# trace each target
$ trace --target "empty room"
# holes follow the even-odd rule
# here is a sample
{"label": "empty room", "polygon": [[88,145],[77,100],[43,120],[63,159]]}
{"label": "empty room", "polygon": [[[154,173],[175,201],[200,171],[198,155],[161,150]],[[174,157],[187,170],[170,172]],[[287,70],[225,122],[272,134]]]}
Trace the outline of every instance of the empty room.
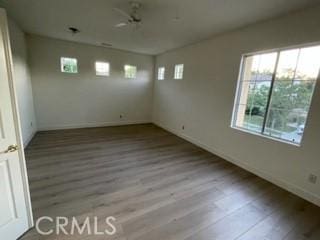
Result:
{"label": "empty room", "polygon": [[0,0],[0,240],[320,240],[320,12],[320,0],[81,0]]}

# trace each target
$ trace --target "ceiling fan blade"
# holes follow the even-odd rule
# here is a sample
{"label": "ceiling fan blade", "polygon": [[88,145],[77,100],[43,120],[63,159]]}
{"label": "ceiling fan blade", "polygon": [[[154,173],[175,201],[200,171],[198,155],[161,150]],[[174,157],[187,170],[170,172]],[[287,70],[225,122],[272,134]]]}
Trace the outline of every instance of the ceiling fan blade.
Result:
{"label": "ceiling fan blade", "polygon": [[127,18],[131,20],[132,19],[131,15],[121,9],[117,8],[113,8],[114,11]]}
{"label": "ceiling fan blade", "polygon": [[127,23],[121,22],[123,23],[116,24],[115,27],[118,28],[124,27],[128,25],[128,23]]}

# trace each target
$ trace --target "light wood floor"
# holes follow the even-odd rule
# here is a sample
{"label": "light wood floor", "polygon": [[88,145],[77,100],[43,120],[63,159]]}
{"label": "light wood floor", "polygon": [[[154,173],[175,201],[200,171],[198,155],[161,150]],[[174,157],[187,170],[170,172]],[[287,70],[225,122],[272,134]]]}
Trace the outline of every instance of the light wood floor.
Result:
{"label": "light wood floor", "polygon": [[[241,169],[216,156],[201,149],[151,124],[130,126],[42,132],[38,133],[26,151],[27,161],[34,215],[35,219],[44,216],[66,216],[84,220],[86,216],[98,216],[102,222],[107,215],[116,217],[117,234],[113,237],[84,235],[80,236],[51,235],[46,237],[38,235],[32,230],[23,237],[24,240],[47,239],[86,239],[157,240],[236,240],[287,240],[320,239],[320,208],[313,205],[248,172]],[[44,230],[52,226],[49,224],[43,224]],[[99,223],[103,226],[104,222]]]}

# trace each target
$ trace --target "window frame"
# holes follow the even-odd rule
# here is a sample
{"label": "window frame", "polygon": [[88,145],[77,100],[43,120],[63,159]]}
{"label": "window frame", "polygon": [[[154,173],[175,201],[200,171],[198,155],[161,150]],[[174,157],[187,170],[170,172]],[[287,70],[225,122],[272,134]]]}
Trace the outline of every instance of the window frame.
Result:
{"label": "window frame", "polygon": [[[75,57],[65,57],[61,56],[60,59],[60,71],[61,73],[74,74],[78,74],[79,72],[78,63],[78,59]],[[64,71],[63,64],[63,59],[70,59],[75,60],[76,64],[76,72],[72,72]]]}
{"label": "window frame", "polygon": [[[126,64],[123,66],[124,74],[124,78],[127,79],[136,79],[137,77],[138,70],[136,65]],[[136,68],[135,69],[135,76],[131,77],[132,76],[127,76],[126,67],[127,66]]]}
{"label": "window frame", "polygon": [[[95,75],[101,77],[109,77],[110,75],[110,62],[106,61],[101,61],[97,60],[97,62],[96,60],[94,65],[95,69]],[[108,66],[108,70],[107,74],[102,73],[98,73],[97,70],[97,63],[107,64]]]}
{"label": "window frame", "polygon": [[[165,76],[166,68],[163,66],[159,67],[158,66],[157,79],[158,80],[165,80]],[[160,70],[162,70],[163,68],[163,73],[161,74],[164,74],[160,76]]]}
{"label": "window frame", "polygon": [[[175,64],[174,71],[174,79],[177,80],[182,80],[184,76],[184,65],[183,63],[181,64]],[[179,67],[182,66],[182,70],[181,77],[177,76],[178,72],[178,69],[177,68]]]}
{"label": "window frame", "polygon": [[[272,92],[274,85],[278,65],[280,56],[280,52],[289,50],[320,46],[320,42],[312,42],[314,43],[309,43],[277,48],[272,49],[253,52],[246,53],[241,55],[241,58],[235,95],[233,107],[232,112],[231,123],[230,128],[253,135],[284,143],[298,147],[302,145],[304,134],[306,130],[308,124],[310,111],[311,110],[315,92],[317,88],[317,84],[319,84],[320,78],[320,69],[319,67],[318,75],[315,80],[316,84],[315,88],[313,90],[306,118],[305,127],[300,143],[283,139],[275,136],[270,136],[263,133],[265,129],[269,111],[270,109],[270,105],[272,98]],[[274,72],[273,73],[266,108],[266,113],[264,117],[262,128],[260,132],[251,131],[245,128],[240,127],[236,125],[236,122],[239,109],[238,104],[240,100],[242,83],[243,82],[242,77],[244,73],[245,69],[245,62],[246,58],[252,56],[256,55],[272,53],[272,52],[276,52],[277,54]]]}

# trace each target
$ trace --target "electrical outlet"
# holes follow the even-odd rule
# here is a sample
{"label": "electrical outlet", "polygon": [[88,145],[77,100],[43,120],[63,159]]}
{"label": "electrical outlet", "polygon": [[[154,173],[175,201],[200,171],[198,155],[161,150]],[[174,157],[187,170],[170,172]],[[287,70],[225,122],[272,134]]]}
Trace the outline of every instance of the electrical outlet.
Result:
{"label": "electrical outlet", "polygon": [[313,184],[316,184],[317,180],[317,176],[313,174],[310,174],[308,178],[308,181]]}
{"label": "electrical outlet", "polygon": [[186,129],[185,128],[184,124],[182,127],[182,130]]}

